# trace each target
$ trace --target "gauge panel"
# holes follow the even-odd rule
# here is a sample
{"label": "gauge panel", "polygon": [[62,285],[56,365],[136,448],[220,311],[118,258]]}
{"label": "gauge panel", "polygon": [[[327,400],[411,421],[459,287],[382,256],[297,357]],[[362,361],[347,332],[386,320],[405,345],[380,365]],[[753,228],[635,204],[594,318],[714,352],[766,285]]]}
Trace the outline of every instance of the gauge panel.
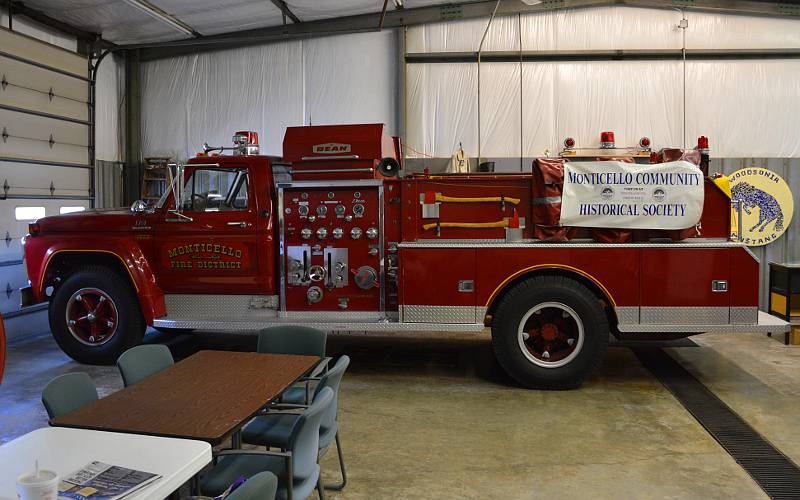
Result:
{"label": "gauge panel", "polygon": [[[283,256],[285,309],[291,311],[379,311],[381,307],[380,266],[382,254],[379,250],[380,198],[377,186],[337,187],[333,190],[329,187],[308,186],[301,182],[283,189],[283,241],[285,252]],[[376,275],[375,285],[366,286],[364,279],[355,280],[357,272],[362,277]]]}

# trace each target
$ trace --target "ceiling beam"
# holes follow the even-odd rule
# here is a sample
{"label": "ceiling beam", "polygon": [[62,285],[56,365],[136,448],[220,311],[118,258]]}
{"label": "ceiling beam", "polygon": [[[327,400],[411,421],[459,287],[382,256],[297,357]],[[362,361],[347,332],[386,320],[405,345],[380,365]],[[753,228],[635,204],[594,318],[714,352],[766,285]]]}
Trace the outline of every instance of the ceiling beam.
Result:
{"label": "ceiling beam", "polygon": [[[270,27],[205,37],[198,39],[148,44],[138,44],[123,46],[127,48],[140,48],[143,61],[192,53],[232,48],[278,41],[338,34],[377,31],[382,12],[374,13],[304,22],[299,24]],[[519,0],[503,0],[497,10],[497,16],[542,12],[563,9],[622,5],[666,9],[682,8],[689,10],[752,15],[794,17],[800,20],[800,2],[783,3],[747,0],[546,0],[540,3],[529,5]],[[429,23],[486,17],[490,16],[497,0],[483,0],[433,6],[392,10],[385,13],[383,28],[394,28]]]}
{"label": "ceiling beam", "polygon": [[292,20],[293,23],[298,24],[302,22],[289,8],[284,0],[270,0],[277,8],[281,10],[282,14]]}

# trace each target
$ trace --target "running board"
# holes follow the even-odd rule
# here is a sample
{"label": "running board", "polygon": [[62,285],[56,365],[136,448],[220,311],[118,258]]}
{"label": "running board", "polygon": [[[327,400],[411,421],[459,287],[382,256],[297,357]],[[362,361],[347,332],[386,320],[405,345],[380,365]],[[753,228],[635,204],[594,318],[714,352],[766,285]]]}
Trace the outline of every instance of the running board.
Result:
{"label": "running board", "polygon": [[347,322],[317,321],[294,318],[273,318],[261,321],[198,320],[173,319],[167,317],[154,320],[153,327],[158,328],[165,328],[222,331],[229,332],[254,332],[271,326],[288,325],[308,326],[325,331],[356,331],[381,333],[400,332],[426,332],[430,331],[441,332],[452,332],[475,333],[481,332],[485,328],[483,324],[416,323],[401,323],[386,319],[382,320],[368,319],[360,321],[354,318]]}
{"label": "running board", "polygon": [[758,311],[758,320],[757,324],[720,324],[706,325],[684,324],[618,324],[618,328],[619,332],[642,333],[704,333],[717,332],[740,333],[784,333],[789,331],[791,324],[781,319],[762,311]]}

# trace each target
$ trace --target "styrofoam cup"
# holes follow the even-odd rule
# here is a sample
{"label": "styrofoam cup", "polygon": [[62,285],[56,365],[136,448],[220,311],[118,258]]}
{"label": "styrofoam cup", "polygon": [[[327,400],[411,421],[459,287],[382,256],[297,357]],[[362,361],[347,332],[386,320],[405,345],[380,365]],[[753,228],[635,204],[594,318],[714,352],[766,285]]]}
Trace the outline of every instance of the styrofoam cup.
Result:
{"label": "styrofoam cup", "polygon": [[18,477],[16,483],[17,495],[19,500],[57,500],[59,480],[58,476],[55,472],[47,470],[39,470],[38,475],[34,472],[23,474]]}

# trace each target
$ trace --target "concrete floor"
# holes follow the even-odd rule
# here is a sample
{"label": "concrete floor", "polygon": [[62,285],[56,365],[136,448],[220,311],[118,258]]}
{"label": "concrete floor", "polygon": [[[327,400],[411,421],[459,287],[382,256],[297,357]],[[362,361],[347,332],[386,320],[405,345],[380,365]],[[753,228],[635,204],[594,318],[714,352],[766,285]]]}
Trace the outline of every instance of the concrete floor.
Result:
{"label": "concrete floor", "polygon": [[[353,361],[343,383],[340,399],[341,434],[350,481],[344,493],[328,493],[333,499],[424,498],[528,499],[533,498],[767,498],[756,484],[624,347],[611,347],[598,373],[579,390],[560,392],[529,391],[512,387],[491,356],[488,335],[439,334],[392,337],[333,336],[329,339],[330,354],[348,353]],[[800,463],[800,404],[800,351],[761,335],[732,335],[710,334],[693,338],[698,346],[668,348],[669,352],[790,458]],[[48,335],[16,340],[10,346],[6,378],[0,389],[0,443],[47,424],[40,400],[41,389],[51,377],[70,371],[89,371],[103,396],[123,387],[115,367],[82,367],[63,355]],[[192,338],[167,339],[178,358],[200,349],[230,344],[230,336],[202,335]],[[323,460],[323,473],[330,482],[338,478],[334,452]],[[254,348],[254,339],[237,337],[235,349]],[[166,340],[156,334],[150,341]]]}

